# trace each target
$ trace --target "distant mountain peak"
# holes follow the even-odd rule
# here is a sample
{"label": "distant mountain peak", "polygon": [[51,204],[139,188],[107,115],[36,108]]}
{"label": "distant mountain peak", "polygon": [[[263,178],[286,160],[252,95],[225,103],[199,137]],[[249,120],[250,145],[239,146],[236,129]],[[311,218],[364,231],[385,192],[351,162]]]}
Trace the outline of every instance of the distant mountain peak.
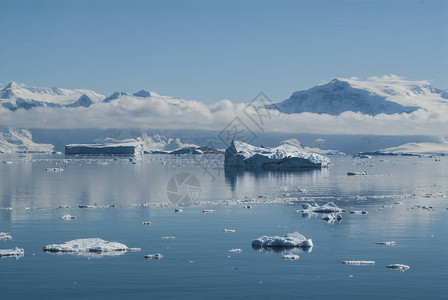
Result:
{"label": "distant mountain peak", "polygon": [[113,94],[107,97],[102,101],[106,103],[107,103],[117,99],[121,96],[129,96],[131,95],[125,92],[114,92]]}
{"label": "distant mountain peak", "polygon": [[151,92],[142,89],[142,90],[139,91],[133,94],[133,96],[145,98],[151,97]]}

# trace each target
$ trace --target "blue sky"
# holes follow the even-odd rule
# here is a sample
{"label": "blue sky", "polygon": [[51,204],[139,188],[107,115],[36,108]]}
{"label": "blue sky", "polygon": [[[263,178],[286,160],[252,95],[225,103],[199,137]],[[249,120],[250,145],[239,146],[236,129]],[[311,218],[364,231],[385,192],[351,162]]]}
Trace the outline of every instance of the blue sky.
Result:
{"label": "blue sky", "polygon": [[225,98],[238,102],[251,100],[260,90],[274,100],[287,99],[293,91],[308,88],[336,77],[366,77],[393,73],[414,80],[430,79],[439,88],[448,89],[448,1],[268,1],[131,1],[12,1],[0,0],[0,82],[17,81],[33,86],[76,88],[87,88],[108,95],[115,91],[135,91],[144,88],[163,94],[212,103]]}

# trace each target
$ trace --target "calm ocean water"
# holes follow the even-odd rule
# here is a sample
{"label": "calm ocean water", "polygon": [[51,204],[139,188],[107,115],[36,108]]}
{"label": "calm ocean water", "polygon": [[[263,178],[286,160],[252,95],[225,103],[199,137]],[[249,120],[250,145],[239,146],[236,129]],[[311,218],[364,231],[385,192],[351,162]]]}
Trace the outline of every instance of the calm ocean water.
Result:
{"label": "calm ocean water", "polygon": [[[0,232],[11,232],[13,239],[0,242],[0,249],[18,247],[26,249],[24,258],[0,258],[0,299],[144,299],[229,299],[275,299],[282,298],[319,299],[330,297],[341,299],[445,299],[448,294],[448,232],[448,158],[384,157],[369,159],[356,159],[349,157],[332,157],[333,164],[329,169],[298,172],[224,172],[195,156],[146,155],[134,163],[127,158],[66,159],[62,156],[36,155],[21,156],[1,154],[0,161]],[[42,246],[90,236],[141,248],[142,252],[128,252],[118,256],[93,256],[59,255],[42,252]],[[167,183],[178,173],[189,173],[198,179],[202,205],[185,206],[182,213],[175,213],[167,196]],[[280,251],[252,249],[251,240],[263,235],[279,235],[297,231],[313,240],[315,246],[308,252],[299,249]],[[323,204],[331,200],[346,210],[340,223],[327,223],[318,215],[304,215],[300,213],[301,203],[312,202]],[[277,202],[273,204],[252,204],[249,210],[242,205],[223,205],[224,200],[236,200]],[[342,265],[343,260],[374,260],[376,265],[364,266]],[[387,265],[395,263],[407,264],[412,268],[404,272],[388,269]],[[301,257],[294,261],[285,261],[280,257],[289,251]],[[165,257],[160,260],[147,260],[142,256],[161,252]],[[367,171],[367,176],[346,176],[347,171]],[[76,219],[67,222],[58,218],[64,214],[75,215]],[[396,241],[396,246],[376,245],[380,241]],[[64,172],[47,172],[45,168],[64,167]],[[350,210],[367,210],[367,215],[349,214]],[[95,205],[99,208],[83,209],[78,205]],[[227,252],[233,248],[242,248],[242,253]],[[224,233],[223,228],[236,229],[235,233]],[[141,221],[152,221],[152,226],[142,226]],[[202,209],[214,209],[215,213],[203,213]],[[161,239],[165,236],[175,236],[177,239]],[[201,168],[201,164],[209,168],[207,173]],[[423,210],[422,205],[433,206]]]}

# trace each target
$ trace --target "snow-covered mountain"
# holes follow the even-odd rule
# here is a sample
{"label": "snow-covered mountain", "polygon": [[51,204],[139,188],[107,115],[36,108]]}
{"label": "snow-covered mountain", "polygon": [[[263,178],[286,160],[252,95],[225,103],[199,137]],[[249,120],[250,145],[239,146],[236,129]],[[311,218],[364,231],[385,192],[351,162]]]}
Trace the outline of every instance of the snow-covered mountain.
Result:
{"label": "snow-covered mountain", "polygon": [[28,152],[49,152],[53,151],[54,146],[50,144],[40,144],[33,141],[31,132],[26,129],[17,129],[4,127],[0,127],[0,153],[5,152],[5,153]]}
{"label": "snow-covered mountain", "polygon": [[0,105],[13,111],[23,108],[24,109],[30,109],[36,107],[77,107],[82,106],[87,107],[96,102],[100,101],[106,97],[93,91],[82,89],[76,89],[72,90],[68,89],[52,88],[28,87],[23,84],[19,84],[14,82],[11,82],[0,90]]}
{"label": "snow-covered mountain", "polygon": [[338,115],[347,111],[358,112],[369,115],[405,113],[410,113],[419,109],[424,109],[430,111],[438,110],[440,108],[447,110],[448,104],[448,92],[438,89],[434,87],[426,81],[408,81],[393,75],[378,78],[374,77],[364,81],[355,78],[345,79],[346,78],[335,79],[328,83],[316,86],[307,90],[299,91],[293,93],[290,98],[281,102],[268,106],[268,108],[277,109],[286,114],[290,114],[306,112],[333,115]]}

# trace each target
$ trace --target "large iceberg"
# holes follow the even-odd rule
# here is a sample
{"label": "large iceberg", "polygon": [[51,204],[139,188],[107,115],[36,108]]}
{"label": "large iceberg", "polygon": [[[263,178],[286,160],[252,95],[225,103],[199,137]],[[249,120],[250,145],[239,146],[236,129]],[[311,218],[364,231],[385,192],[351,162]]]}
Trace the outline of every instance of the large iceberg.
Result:
{"label": "large iceberg", "polygon": [[143,154],[143,144],[140,142],[127,142],[125,143],[87,144],[69,144],[65,146],[65,154],[70,155],[133,155],[138,155]]}
{"label": "large iceberg", "polygon": [[313,243],[311,239],[306,239],[304,236],[297,232],[289,233],[285,235],[281,236],[263,236],[256,239],[252,241],[252,246],[255,247],[313,247]]}
{"label": "large iceberg", "polygon": [[255,168],[259,167],[267,169],[284,169],[307,168],[317,168],[328,167],[330,163],[329,158],[316,153],[311,153],[306,151],[302,148],[289,144],[283,144],[277,147],[273,148],[256,147],[246,143],[236,140],[234,140],[225,152],[225,167],[236,167]]}
{"label": "large iceberg", "polygon": [[93,252],[97,253],[106,252],[126,251],[130,249],[125,245],[121,243],[117,242],[112,242],[106,241],[100,238],[87,238],[85,239],[79,239],[66,242],[62,244],[52,244],[48,245],[43,248],[44,251],[53,252],[70,253]]}

